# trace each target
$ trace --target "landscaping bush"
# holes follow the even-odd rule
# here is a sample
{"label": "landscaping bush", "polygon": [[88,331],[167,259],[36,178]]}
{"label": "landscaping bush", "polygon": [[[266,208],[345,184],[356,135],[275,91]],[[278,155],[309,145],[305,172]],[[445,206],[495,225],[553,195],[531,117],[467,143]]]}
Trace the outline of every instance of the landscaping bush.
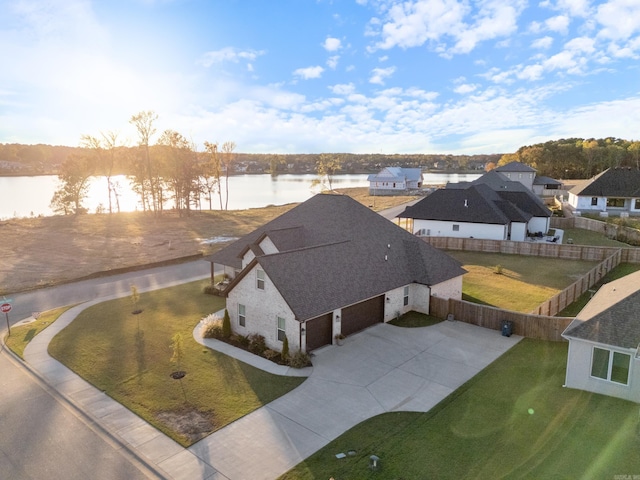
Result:
{"label": "landscaping bush", "polygon": [[229,339],[232,333],[231,328],[230,317],[227,309],[224,310],[224,315],[222,323],[222,332],[225,339]]}
{"label": "landscaping bush", "polygon": [[264,357],[268,360],[273,361],[277,361],[277,357],[280,355],[277,351],[270,349],[266,349],[263,354]]}
{"label": "landscaping bush", "polygon": [[230,342],[236,345],[246,348],[248,348],[249,343],[249,339],[247,336],[235,333],[230,337]]}
{"label": "landscaping bush", "polygon": [[310,356],[306,353],[299,350],[297,352],[290,356],[288,363],[292,368],[303,368],[311,365]]}
{"label": "landscaping bush", "polygon": [[203,287],[203,292],[204,294],[215,295],[217,294],[217,291],[215,286],[213,283],[209,283],[211,284],[208,284]]}
{"label": "landscaping bush", "polygon": [[201,333],[203,338],[214,338],[218,339],[223,338],[223,321],[217,315],[212,314],[202,319],[202,324]]}
{"label": "landscaping bush", "polygon": [[248,346],[249,351],[255,354],[259,355],[263,355],[266,349],[266,344],[264,336],[257,334],[253,333],[248,336],[249,343]]}
{"label": "landscaping bush", "polygon": [[285,334],[285,337],[283,341],[283,343],[281,355],[283,360],[286,361],[289,355],[289,345],[287,336]]}

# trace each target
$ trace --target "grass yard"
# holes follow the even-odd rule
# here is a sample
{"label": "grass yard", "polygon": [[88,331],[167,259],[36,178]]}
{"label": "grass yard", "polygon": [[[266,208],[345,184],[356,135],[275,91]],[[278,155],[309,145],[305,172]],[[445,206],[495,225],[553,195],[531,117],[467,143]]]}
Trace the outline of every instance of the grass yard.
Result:
{"label": "grass yard", "polygon": [[[224,307],[224,299],[203,294],[202,289],[207,282],[195,282],[141,294],[137,307],[143,312],[133,316],[134,306],[130,297],[105,302],[89,308],[54,338],[49,347],[50,354],[91,383],[183,445],[187,446],[295,388],[303,382],[305,378],[283,377],[270,374],[202,346],[193,339],[192,333],[195,326],[203,317]],[[172,337],[179,332],[183,341],[183,359],[179,365],[172,363]],[[169,374],[180,370],[187,373],[182,380],[173,380]]]}
{"label": "grass yard", "polygon": [[[523,312],[529,312],[574,282],[597,264],[597,262],[566,260],[529,256],[471,252],[448,251],[449,254],[460,261],[468,272],[463,278],[463,299],[505,309]],[[496,274],[498,264],[501,268],[502,274]]]}
{"label": "grass yard", "polygon": [[24,350],[30,341],[43,330],[53,323],[63,313],[72,306],[68,306],[55,309],[41,313],[38,318],[28,323],[20,325],[15,325],[11,327],[11,335],[6,338],[6,346],[22,359],[24,360]]}
{"label": "grass yard", "polygon": [[580,245],[602,246],[611,247],[632,248],[632,246],[616,240],[610,239],[601,233],[583,229],[572,228],[564,230],[563,241],[566,245],[568,238],[572,239],[573,244]]}
{"label": "grass yard", "polygon": [[410,311],[397,318],[388,322],[390,324],[401,327],[412,328],[425,327],[434,325],[443,321],[442,319],[429,315],[413,311]]}
{"label": "grass yard", "polygon": [[[563,388],[567,349],[567,344],[525,339],[427,413],[400,412],[383,414],[360,424],[347,432],[282,476],[282,480],[371,479],[492,479],[505,478],[548,479],[613,479],[617,475],[631,475],[640,473],[640,430],[639,405],[604,396]],[[381,470],[374,472],[368,469],[369,456],[374,454],[380,458]],[[337,460],[336,453],[355,451],[355,455]]]}

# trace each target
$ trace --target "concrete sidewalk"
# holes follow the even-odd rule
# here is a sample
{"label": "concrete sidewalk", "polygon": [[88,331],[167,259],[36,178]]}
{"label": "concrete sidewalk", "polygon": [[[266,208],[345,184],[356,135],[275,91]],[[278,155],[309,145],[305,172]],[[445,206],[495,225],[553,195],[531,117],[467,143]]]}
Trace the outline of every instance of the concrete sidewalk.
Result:
{"label": "concrete sidewalk", "polygon": [[[82,304],[69,310],[31,342],[25,351],[25,360],[66,399],[80,408],[105,429],[121,444],[163,477],[181,480],[193,479],[266,480],[277,477],[355,425],[373,416],[390,411],[427,411],[518,342],[522,337],[502,337],[499,332],[457,322],[443,322],[432,327],[409,329],[380,324],[349,337],[343,346],[327,346],[315,352],[312,369],[297,371],[269,363],[267,367],[277,374],[311,375],[300,387],[205,438],[186,450],[127,409],[86,382],[48,355],[47,348],[50,340],[85,308],[114,296]],[[200,339],[195,329],[194,335],[201,343],[264,369],[264,360],[219,342]]]}

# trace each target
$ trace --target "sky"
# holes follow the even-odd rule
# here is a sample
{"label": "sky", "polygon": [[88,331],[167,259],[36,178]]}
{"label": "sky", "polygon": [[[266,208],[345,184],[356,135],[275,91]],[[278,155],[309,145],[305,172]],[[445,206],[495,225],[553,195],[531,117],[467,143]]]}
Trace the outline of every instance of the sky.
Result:
{"label": "sky", "polygon": [[166,129],[176,130],[202,149],[204,142],[236,142],[236,151],[250,153],[436,153],[471,154],[515,152],[521,146],[569,137],[640,139],[640,0],[476,0],[0,0],[0,143],[79,145],[81,136],[117,131],[122,144],[135,145],[138,139],[129,118],[136,113],[152,109],[158,116],[154,140]]}

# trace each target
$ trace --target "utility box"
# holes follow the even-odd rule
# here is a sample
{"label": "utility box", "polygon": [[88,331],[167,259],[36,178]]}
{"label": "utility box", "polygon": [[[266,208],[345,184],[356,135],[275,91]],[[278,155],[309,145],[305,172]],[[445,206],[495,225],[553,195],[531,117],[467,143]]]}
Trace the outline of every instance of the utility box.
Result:
{"label": "utility box", "polygon": [[510,337],[512,333],[513,327],[513,321],[503,320],[501,324],[501,331],[503,336]]}

